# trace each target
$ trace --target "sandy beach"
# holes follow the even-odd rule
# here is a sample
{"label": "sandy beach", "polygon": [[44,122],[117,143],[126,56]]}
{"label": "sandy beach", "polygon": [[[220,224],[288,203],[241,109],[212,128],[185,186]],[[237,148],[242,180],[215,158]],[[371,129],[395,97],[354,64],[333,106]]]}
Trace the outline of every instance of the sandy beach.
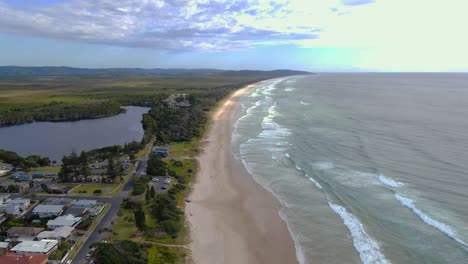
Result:
{"label": "sandy beach", "polygon": [[200,166],[193,192],[190,196],[191,203],[187,204],[186,215],[189,222],[192,242],[190,246],[195,263],[199,264],[222,263],[297,263],[294,243],[288,231],[286,224],[279,216],[280,205],[273,195],[258,185],[240,162],[234,158],[231,149],[231,138],[233,123],[239,111],[238,99],[253,86],[248,86],[234,93],[213,113],[210,128],[205,138],[205,143],[202,153],[198,158]]}

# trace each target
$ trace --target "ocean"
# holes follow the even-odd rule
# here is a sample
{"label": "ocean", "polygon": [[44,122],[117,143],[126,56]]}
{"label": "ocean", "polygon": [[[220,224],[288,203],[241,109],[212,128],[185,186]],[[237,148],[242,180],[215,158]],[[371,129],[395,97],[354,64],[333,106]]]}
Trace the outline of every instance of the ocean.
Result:
{"label": "ocean", "polygon": [[309,76],[297,76],[270,80],[259,85],[241,99],[242,112],[234,126],[232,144],[235,157],[241,160],[249,172],[259,184],[271,192],[282,204],[280,215],[286,222],[296,245],[297,256],[300,263],[468,263],[468,74],[445,73],[325,73]]}

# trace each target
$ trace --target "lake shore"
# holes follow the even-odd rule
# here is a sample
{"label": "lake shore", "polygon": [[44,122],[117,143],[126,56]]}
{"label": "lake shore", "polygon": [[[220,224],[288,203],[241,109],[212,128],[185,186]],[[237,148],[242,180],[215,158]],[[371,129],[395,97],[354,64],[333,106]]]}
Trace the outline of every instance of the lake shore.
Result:
{"label": "lake shore", "polygon": [[200,165],[193,191],[190,196],[191,202],[187,204],[185,212],[189,223],[192,242],[190,246],[195,263],[297,263],[294,244],[285,222],[279,216],[280,203],[271,194],[258,184],[254,180],[248,173],[241,162],[233,157],[231,146],[231,139],[233,124],[240,110],[238,103],[239,98],[255,85],[250,85],[234,93],[212,114],[210,127],[204,139],[204,149],[198,160]]}

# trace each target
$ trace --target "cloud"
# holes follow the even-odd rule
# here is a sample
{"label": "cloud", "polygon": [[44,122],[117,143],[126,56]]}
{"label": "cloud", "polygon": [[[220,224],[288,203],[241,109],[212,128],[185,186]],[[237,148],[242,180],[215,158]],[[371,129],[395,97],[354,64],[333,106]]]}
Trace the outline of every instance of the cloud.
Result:
{"label": "cloud", "polygon": [[355,6],[359,5],[370,4],[375,2],[375,0],[341,0],[342,4],[348,6]]}
{"label": "cloud", "polygon": [[82,42],[134,47],[154,48],[172,50],[223,50],[241,48],[248,48],[256,45],[282,43],[292,43],[296,41],[316,39],[319,31],[317,27],[308,24],[304,21],[300,23],[287,23],[288,17],[291,17],[290,1],[236,0],[140,0],[95,0],[91,1],[79,0],[71,0],[45,5],[30,5],[26,7],[14,6],[0,0],[0,31],[3,32]]}

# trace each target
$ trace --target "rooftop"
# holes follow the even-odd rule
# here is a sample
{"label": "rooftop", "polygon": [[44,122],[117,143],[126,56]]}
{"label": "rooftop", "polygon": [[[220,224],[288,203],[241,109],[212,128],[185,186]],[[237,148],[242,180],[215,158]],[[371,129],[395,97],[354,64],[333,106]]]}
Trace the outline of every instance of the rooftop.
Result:
{"label": "rooftop", "polygon": [[60,213],[63,209],[63,205],[56,205],[44,204],[40,204],[34,208],[33,213]]}
{"label": "rooftop", "polygon": [[60,216],[53,220],[49,220],[47,223],[48,226],[70,226],[70,227],[75,225],[83,218],[79,217],[76,217],[70,214],[65,216]]}
{"label": "rooftop", "polygon": [[29,227],[11,227],[11,228],[7,230],[7,232],[8,236],[19,235],[35,236],[45,229],[41,228]]}
{"label": "rooftop", "polygon": [[0,263],[5,264],[41,264],[46,263],[48,259],[47,255],[39,255],[21,254],[23,255],[7,253],[6,255],[2,256],[0,256]]}
{"label": "rooftop", "polygon": [[22,252],[39,253],[44,254],[48,253],[58,244],[58,240],[43,240],[39,241],[24,241],[18,244],[10,250],[13,252]]}

